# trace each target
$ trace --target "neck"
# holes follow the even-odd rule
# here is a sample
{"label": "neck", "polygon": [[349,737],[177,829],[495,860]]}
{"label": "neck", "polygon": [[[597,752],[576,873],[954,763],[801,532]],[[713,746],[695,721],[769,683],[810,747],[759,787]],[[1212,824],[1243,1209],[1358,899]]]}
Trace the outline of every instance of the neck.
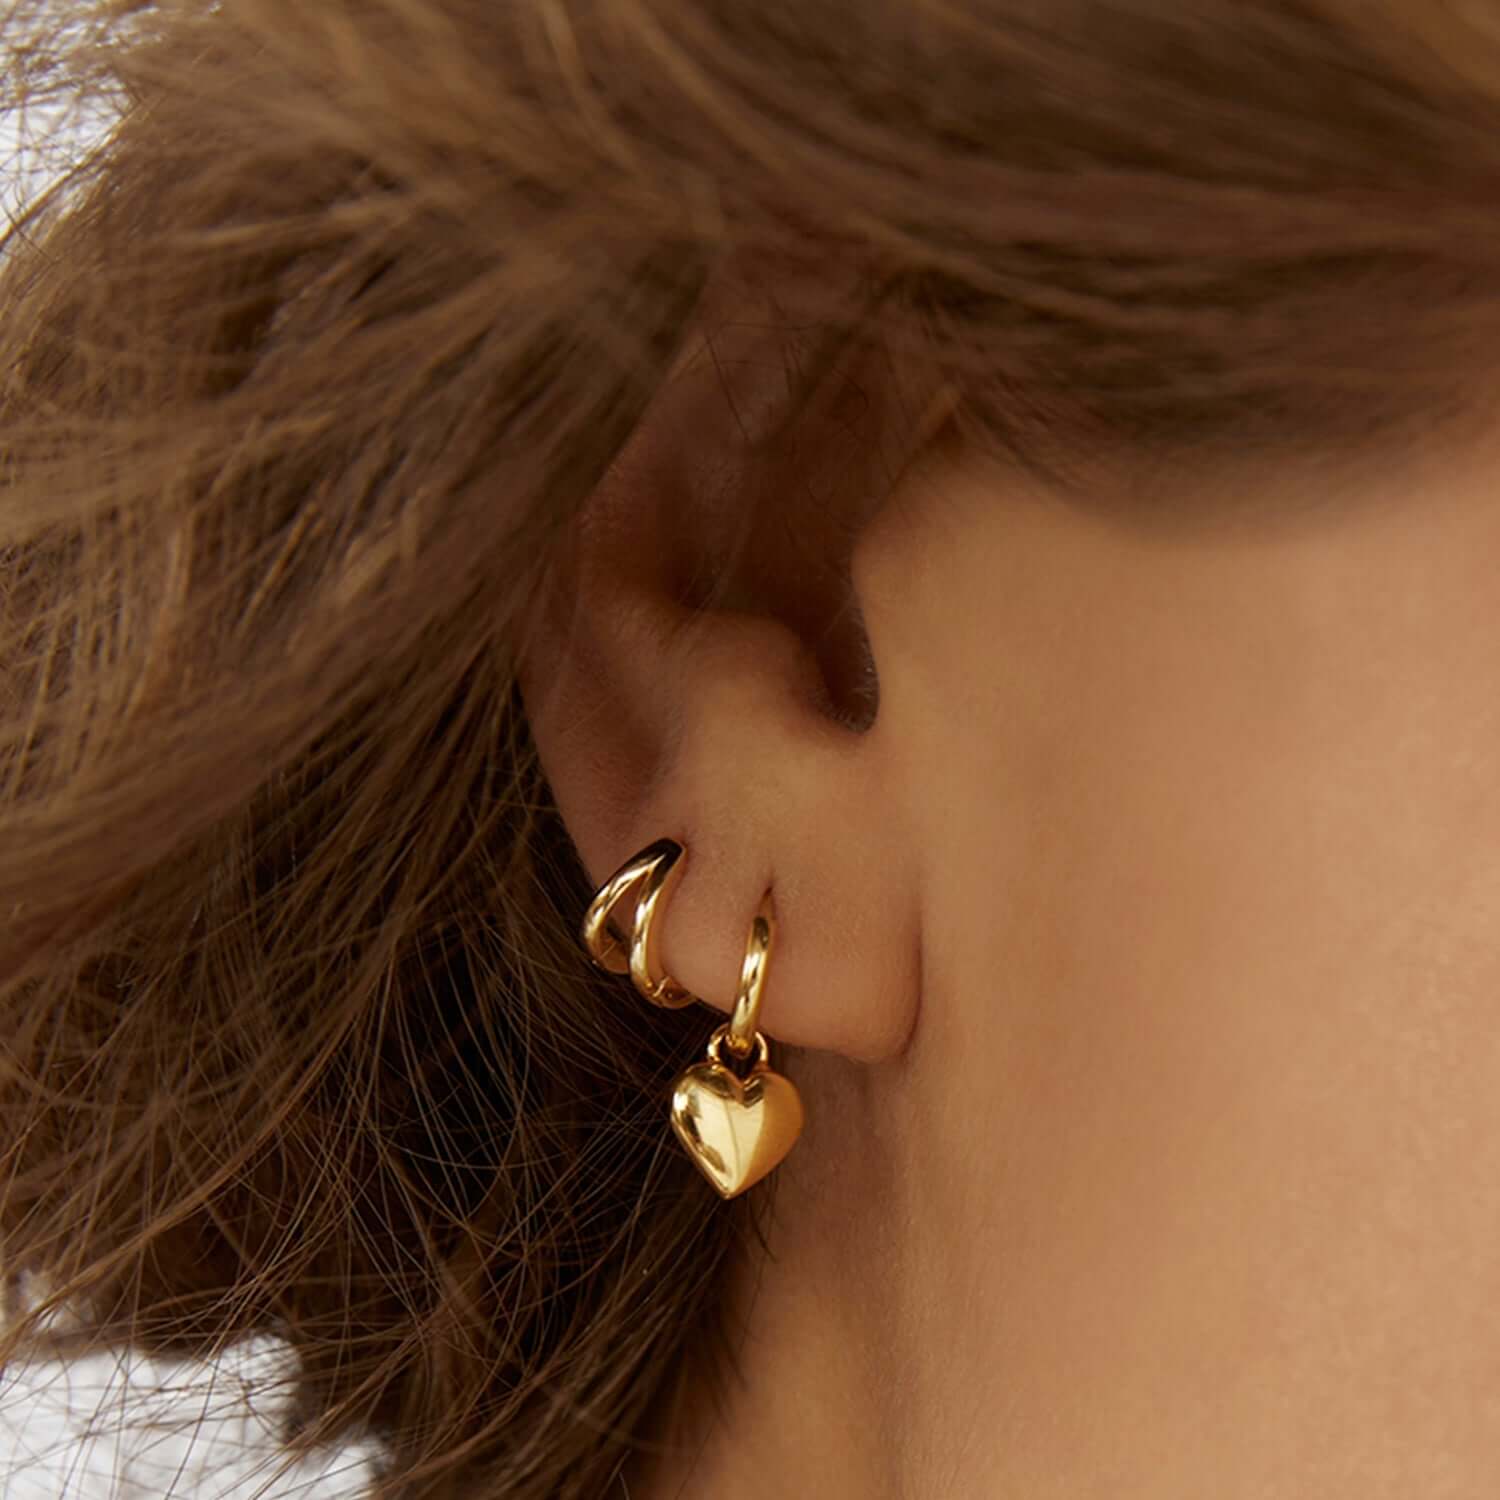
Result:
{"label": "neck", "polygon": [[[902,1467],[913,1428],[917,1350],[934,1348],[910,1323],[912,1298],[896,1285],[910,1245],[892,1206],[908,1193],[891,1175],[891,1117],[874,1120],[872,1090],[902,1090],[901,1065],[856,1066],[824,1054],[793,1054],[780,1049],[775,1066],[795,1080],[810,1108],[804,1134],[756,1211],[767,1241],[764,1251],[754,1234],[727,1276],[724,1315],[734,1362],[691,1391],[663,1458],[637,1465],[625,1488],[632,1500],[678,1500],[697,1494],[720,1500],[763,1500],[768,1493],[815,1494],[822,1500],[874,1500],[902,1493]],[[716,1208],[705,1192],[705,1212]]]}

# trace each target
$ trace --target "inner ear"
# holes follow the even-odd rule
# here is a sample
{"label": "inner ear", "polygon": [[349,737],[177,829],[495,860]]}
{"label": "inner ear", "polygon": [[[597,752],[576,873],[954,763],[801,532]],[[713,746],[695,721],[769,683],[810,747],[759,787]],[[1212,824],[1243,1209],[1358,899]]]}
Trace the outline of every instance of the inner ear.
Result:
{"label": "inner ear", "polygon": [[851,573],[851,558],[864,529],[882,507],[915,449],[930,437],[879,342],[842,330],[734,319],[708,328],[676,378],[697,388],[681,393],[673,524],[659,533],[670,537],[672,587],[679,602],[693,610],[735,611],[775,618],[794,632],[818,667],[823,712],[843,726],[861,732],[873,726],[879,711],[879,678]]}

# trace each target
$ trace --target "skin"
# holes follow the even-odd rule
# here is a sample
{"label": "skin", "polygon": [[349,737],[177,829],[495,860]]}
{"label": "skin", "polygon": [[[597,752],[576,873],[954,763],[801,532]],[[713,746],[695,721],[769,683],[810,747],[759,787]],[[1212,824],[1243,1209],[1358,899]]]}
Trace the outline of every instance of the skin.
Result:
{"label": "skin", "polygon": [[[1500,654],[1494,454],[1476,449],[1091,479],[1069,495],[977,455],[946,452],[910,464],[888,504],[861,522],[848,584],[862,612],[881,686],[877,722],[859,735],[817,716],[796,625],[711,612],[685,628],[652,560],[621,545],[623,526],[598,518],[574,561],[569,625],[538,629],[524,683],[557,799],[596,878],[664,831],[685,838],[691,863],[664,924],[664,964],[714,1007],[728,1011],[746,924],[769,874],[780,920],[762,1022],[807,1105],[807,1130],[777,1175],[768,1256],[749,1254],[724,1288],[743,1375],[717,1403],[703,1391],[670,1452],[634,1465],[621,1484],[633,1500],[997,1498],[1191,1500],[1303,1495],[1330,1500],[1479,1500],[1500,1490]],[[694,444],[712,444],[684,379],[600,501],[649,539],[655,505],[682,531],[696,526]]]}

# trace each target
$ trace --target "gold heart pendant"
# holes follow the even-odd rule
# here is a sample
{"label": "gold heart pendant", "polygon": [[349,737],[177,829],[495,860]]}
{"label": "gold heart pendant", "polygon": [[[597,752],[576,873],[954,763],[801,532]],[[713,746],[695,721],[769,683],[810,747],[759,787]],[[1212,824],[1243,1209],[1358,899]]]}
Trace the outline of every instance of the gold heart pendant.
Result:
{"label": "gold heart pendant", "polygon": [[768,1068],[765,1038],[757,1033],[757,1062],[743,1081],[719,1060],[719,1044],[727,1028],[721,1028],[708,1045],[711,1061],[690,1067],[676,1079],[670,1112],[673,1128],[697,1166],[725,1200],[734,1197],[771,1172],[795,1145],[804,1123],[803,1104],[793,1082]]}

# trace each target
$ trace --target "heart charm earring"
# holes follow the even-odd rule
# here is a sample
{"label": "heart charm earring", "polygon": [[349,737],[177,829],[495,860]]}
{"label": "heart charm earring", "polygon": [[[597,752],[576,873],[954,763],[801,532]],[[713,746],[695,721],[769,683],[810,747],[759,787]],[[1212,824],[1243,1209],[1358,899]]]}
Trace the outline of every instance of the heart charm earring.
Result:
{"label": "heart charm earring", "polygon": [[[712,1033],[706,1047],[707,1061],[688,1068],[674,1081],[670,1110],[671,1126],[696,1165],[723,1199],[734,1198],[771,1172],[795,1145],[805,1120],[802,1101],[794,1084],[769,1066],[769,1041],[756,1027],[775,930],[768,891],[751,927],[732,1016]],[[629,973],[639,993],[655,1004],[677,1009],[698,998],[661,970],[656,953],[655,920],[683,872],[684,845],[664,838],[642,850],[612,875],[594,895],[582,924],[582,938],[595,963],[613,973]],[[632,896],[631,917],[625,932],[616,920],[616,910]],[[748,1073],[740,1074],[723,1057],[725,1047],[736,1061],[754,1057]]]}
{"label": "heart charm earring", "polygon": [[[756,1026],[774,932],[768,892],[750,930],[737,996],[731,1019],[714,1030],[706,1047],[708,1061],[686,1069],[674,1083],[670,1116],[675,1132],[703,1174],[725,1200],[737,1196],[772,1171],[796,1144],[804,1122],[803,1104],[794,1083],[769,1067],[769,1042]],[[751,1070],[741,1078],[722,1058],[725,1046],[737,1059],[755,1055]]]}

